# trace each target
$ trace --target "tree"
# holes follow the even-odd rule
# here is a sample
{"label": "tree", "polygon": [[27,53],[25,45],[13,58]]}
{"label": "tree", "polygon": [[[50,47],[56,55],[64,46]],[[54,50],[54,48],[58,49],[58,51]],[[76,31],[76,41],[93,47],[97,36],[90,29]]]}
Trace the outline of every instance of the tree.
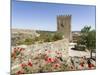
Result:
{"label": "tree", "polygon": [[85,26],[81,31],[80,39],[78,40],[78,44],[85,45],[86,47],[90,52],[90,56],[92,59],[92,53],[93,51],[96,47],[96,31],[95,30],[91,30],[91,27],[89,26]]}
{"label": "tree", "polygon": [[96,49],[96,34],[95,30],[93,30],[89,32],[87,38],[87,47],[90,51],[90,55],[91,55],[90,57],[92,58],[92,54],[93,50]]}
{"label": "tree", "polygon": [[59,32],[56,32],[53,36],[52,38],[54,42],[55,41],[63,39],[62,35],[63,37],[63,34]]}

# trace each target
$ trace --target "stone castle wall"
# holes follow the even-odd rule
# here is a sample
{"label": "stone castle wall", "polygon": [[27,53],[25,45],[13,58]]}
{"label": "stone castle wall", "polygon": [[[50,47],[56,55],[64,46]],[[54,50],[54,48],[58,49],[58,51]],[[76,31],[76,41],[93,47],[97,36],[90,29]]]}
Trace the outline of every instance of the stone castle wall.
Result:
{"label": "stone castle wall", "polygon": [[57,17],[57,31],[60,32],[64,34],[64,38],[67,38],[70,42],[72,40],[71,31],[71,15],[60,15],[58,16]]}

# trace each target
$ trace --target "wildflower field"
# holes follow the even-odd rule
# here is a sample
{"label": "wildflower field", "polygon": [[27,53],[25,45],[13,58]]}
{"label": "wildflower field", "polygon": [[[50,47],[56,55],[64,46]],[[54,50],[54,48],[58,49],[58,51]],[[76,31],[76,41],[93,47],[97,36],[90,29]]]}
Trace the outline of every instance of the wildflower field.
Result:
{"label": "wildflower field", "polygon": [[84,70],[88,70],[95,69],[96,67],[95,60],[89,58],[83,57],[79,57],[75,56],[73,57],[69,56],[68,49],[68,44],[66,42],[68,41],[64,39],[65,40],[61,40],[56,42],[52,42],[40,44],[32,45],[27,46],[27,45],[14,46],[12,47],[11,60],[11,74],[14,75],[24,74],[35,73],[41,73],[50,72],[65,71],[69,71]]}

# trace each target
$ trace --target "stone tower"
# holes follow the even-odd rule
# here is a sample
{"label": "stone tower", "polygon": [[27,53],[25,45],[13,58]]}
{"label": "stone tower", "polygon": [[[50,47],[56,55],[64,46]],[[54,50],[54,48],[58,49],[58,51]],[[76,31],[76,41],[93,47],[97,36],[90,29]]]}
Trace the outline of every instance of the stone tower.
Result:
{"label": "stone tower", "polygon": [[64,38],[66,38],[70,41],[72,41],[71,28],[71,15],[60,15],[58,16],[57,17],[57,32],[61,32],[63,34]]}

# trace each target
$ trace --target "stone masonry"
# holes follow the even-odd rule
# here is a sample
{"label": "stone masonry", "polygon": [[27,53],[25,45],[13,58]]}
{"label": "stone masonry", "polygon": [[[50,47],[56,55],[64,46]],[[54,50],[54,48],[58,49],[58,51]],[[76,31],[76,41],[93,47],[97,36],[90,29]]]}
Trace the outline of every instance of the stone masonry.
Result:
{"label": "stone masonry", "polygon": [[64,38],[67,38],[70,42],[72,40],[71,31],[71,15],[60,15],[58,16],[57,17],[57,31],[60,32],[64,35]]}

